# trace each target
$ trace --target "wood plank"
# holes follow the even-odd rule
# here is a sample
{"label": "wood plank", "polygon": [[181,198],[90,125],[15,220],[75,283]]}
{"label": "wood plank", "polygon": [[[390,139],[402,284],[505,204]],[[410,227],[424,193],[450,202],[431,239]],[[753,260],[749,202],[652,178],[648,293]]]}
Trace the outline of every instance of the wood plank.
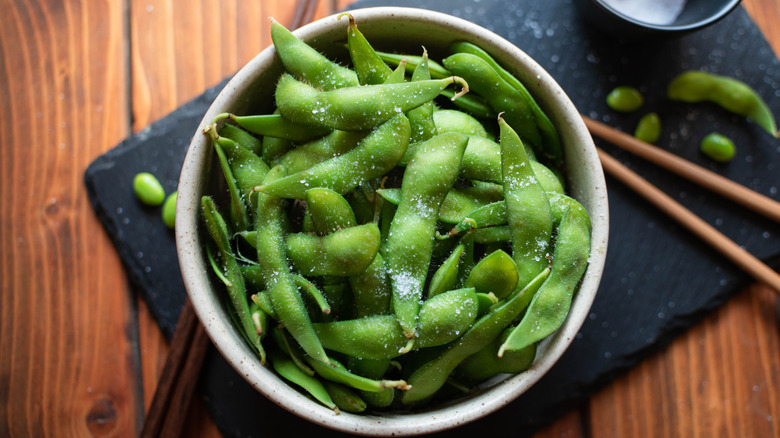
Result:
{"label": "wood plank", "polygon": [[[135,1],[131,2],[132,77],[132,93],[133,130],[137,131],[161,118],[242,67],[271,43],[268,17],[273,17],[283,23],[290,23],[294,11],[289,0],[248,2],[235,0],[221,2],[205,1],[185,2]],[[140,358],[143,380],[143,404],[145,412],[151,402],[169,347],[140,296],[137,303],[138,311]],[[216,426],[208,414],[204,403],[198,397],[188,413],[186,436],[219,436]],[[322,17],[332,12],[327,2],[320,2],[317,14]],[[205,32],[200,32],[204,25],[211,28]]]}
{"label": "wood plank", "polygon": [[0,244],[3,248],[0,272],[3,293],[0,299],[0,400],[1,407],[0,436],[35,436],[136,435],[140,415],[137,366],[134,362],[134,316],[123,270],[113,247],[89,205],[82,179],[83,171],[94,158],[120,141],[128,132],[124,34],[126,30],[122,16],[122,2],[52,1],[4,2],[0,22],[0,125],[0,193],[4,206],[0,215]]}
{"label": "wood plank", "polygon": [[780,436],[780,425],[776,418],[780,408],[780,395],[774,389],[780,386],[780,372],[774,364],[780,344],[777,334],[774,293],[766,287],[752,286],[734,298],[731,302],[672,343],[667,349],[644,362],[593,397],[590,407],[592,428],[591,435],[602,437],[713,437]]}

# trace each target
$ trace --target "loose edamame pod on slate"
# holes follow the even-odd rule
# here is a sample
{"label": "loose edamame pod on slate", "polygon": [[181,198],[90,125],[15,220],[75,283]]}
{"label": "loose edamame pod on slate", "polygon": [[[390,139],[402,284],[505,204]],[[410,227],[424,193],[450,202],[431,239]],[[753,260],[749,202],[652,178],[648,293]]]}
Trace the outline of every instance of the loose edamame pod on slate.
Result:
{"label": "loose edamame pod on slate", "polygon": [[324,128],[358,131],[372,129],[399,113],[408,111],[434,99],[450,84],[458,83],[464,88],[460,91],[465,94],[468,90],[468,85],[462,78],[454,76],[446,78],[407,82],[396,84],[383,84],[341,88],[329,91],[321,91],[284,73],[278,82],[275,95],[277,107],[282,115],[293,122]]}
{"label": "loose edamame pod on slate", "polygon": [[404,172],[402,183],[401,199],[392,221],[386,245],[386,259],[393,292],[392,306],[408,338],[412,339],[416,330],[416,321],[424,284],[431,258],[439,208],[456,179],[469,137],[456,133],[446,133],[435,136],[421,144]]}
{"label": "loose edamame pod on slate", "polygon": [[410,132],[409,121],[403,113],[399,113],[377,128],[350,151],[317,164],[310,168],[269,183],[256,187],[255,190],[274,196],[289,198],[304,199],[307,188],[322,187],[331,189],[343,195],[363,182],[383,175],[395,167],[407,149]]}
{"label": "loose edamame pod on slate", "polygon": [[287,72],[306,81],[316,87],[327,90],[349,86],[360,85],[357,76],[353,70],[338,64],[328,58],[301,40],[271,17],[271,34],[273,45]]}
{"label": "loose edamame pod on slate", "polygon": [[559,328],[567,316],[576,287],[587,267],[590,250],[590,219],[583,209],[570,207],[565,214],[558,228],[553,259],[552,269],[548,278],[533,298],[524,316],[499,349],[499,357],[507,350],[520,350],[546,337]]}
{"label": "loose edamame pod on slate", "polygon": [[175,226],[175,214],[177,198],[177,191],[174,191],[166,197],[166,199],[163,204],[162,209],[161,216],[165,225],[169,228],[173,229]]}
{"label": "loose edamame pod on slate", "polygon": [[764,101],[753,88],[743,82],[733,78],[700,71],[687,71],[675,77],[668,86],[667,93],[669,99],[692,103],[706,101],[712,102],[735,114],[743,116],[755,122],[768,133],[776,137],[780,136],[773,115]]}
{"label": "loose edamame pod on slate", "polygon": [[616,111],[625,112],[631,112],[640,108],[644,102],[644,98],[639,90],[634,87],[628,86],[618,86],[609,92],[606,98],[606,102],[609,107]]}
{"label": "loose edamame pod on slate", "polygon": [[729,162],[734,156],[736,152],[736,147],[731,139],[721,134],[713,132],[705,136],[700,143],[700,148],[701,152],[716,161],[723,163]]}
{"label": "loose edamame pod on slate", "polygon": [[661,120],[657,113],[653,112],[644,115],[639,121],[634,132],[634,137],[644,142],[652,144],[659,140],[661,132]]}

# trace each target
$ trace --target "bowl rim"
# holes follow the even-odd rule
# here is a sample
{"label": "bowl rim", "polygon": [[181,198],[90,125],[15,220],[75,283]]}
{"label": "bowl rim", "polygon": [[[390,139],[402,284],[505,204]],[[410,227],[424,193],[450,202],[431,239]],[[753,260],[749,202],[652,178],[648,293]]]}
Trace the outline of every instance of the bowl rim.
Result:
{"label": "bowl rim", "polygon": [[673,33],[678,33],[691,31],[703,28],[716,22],[723,18],[727,15],[740,4],[742,0],[730,0],[721,6],[717,12],[709,16],[691,23],[678,25],[670,24],[656,24],[642,21],[628,15],[624,14],[602,0],[591,0],[594,5],[619,19],[646,30]]}
{"label": "bowl rim", "polygon": [[[433,26],[472,37],[492,54],[500,54],[504,61],[511,59],[530,77],[536,79],[528,87],[538,98],[540,106],[552,106],[559,130],[564,126],[578,142],[575,147],[583,157],[582,165],[594,183],[589,192],[582,195],[592,195],[589,211],[593,225],[591,255],[589,265],[569,314],[561,329],[543,342],[543,355],[537,358],[529,369],[475,395],[453,404],[419,412],[372,415],[341,413],[337,415],[329,409],[309,399],[262,366],[227,318],[220,318],[212,308],[207,268],[198,248],[199,240],[198,210],[205,183],[195,178],[205,166],[210,151],[199,128],[193,137],[183,165],[180,178],[175,229],[177,250],[183,279],[194,310],[217,349],[238,373],[257,390],[279,406],[316,424],[336,430],[370,436],[407,436],[442,431],[468,423],[491,413],[511,402],[540,379],[563,354],[576,335],[587,316],[596,294],[605,263],[608,237],[609,217],[606,186],[602,169],[591,137],[576,108],[553,78],[523,51],[502,37],[472,22],[444,13],[409,7],[372,7],[347,11],[359,22],[386,20],[397,21],[421,21]],[[256,56],[229,81],[206,112],[199,126],[205,126],[243,90],[259,70],[275,62],[275,51],[272,44]],[[346,23],[334,14],[301,27],[293,33],[305,41],[337,28],[345,28]]]}

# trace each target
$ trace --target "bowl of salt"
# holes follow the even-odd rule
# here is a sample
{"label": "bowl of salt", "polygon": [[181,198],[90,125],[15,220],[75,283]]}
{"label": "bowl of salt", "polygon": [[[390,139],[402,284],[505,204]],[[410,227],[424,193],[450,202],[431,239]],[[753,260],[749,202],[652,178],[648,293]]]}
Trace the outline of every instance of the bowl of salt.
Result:
{"label": "bowl of salt", "polygon": [[611,34],[630,38],[648,36],[677,35],[697,30],[712,24],[724,17],[739,4],[741,0],[584,0],[575,2],[581,6],[587,20]]}

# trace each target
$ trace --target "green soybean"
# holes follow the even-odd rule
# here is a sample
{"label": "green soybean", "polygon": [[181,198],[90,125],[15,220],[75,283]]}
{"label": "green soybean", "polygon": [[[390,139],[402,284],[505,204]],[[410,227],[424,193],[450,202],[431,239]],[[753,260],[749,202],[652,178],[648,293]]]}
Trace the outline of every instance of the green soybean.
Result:
{"label": "green soybean", "polygon": [[700,143],[700,149],[702,153],[716,161],[724,163],[731,161],[736,153],[736,149],[735,145],[731,139],[721,134],[713,132],[705,136]]}
{"label": "green soybean", "polygon": [[662,128],[661,120],[658,114],[654,112],[652,112],[643,116],[639,121],[634,132],[634,137],[647,143],[653,144],[657,142],[660,137]]}
{"label": "green soybean", "polygon": [[611,90],[606,97],[606,102],[608,106],[614,110],[622,112],[631,112],[640,108],[644,102],[644,98],[641,93],[637,88],[629,86],[618,86]]}
{"label": "green soybean", "polygon": [[173,229],[175,226],[175,217],[177,197],[177,191],[174,191],[166,197],[166,199],[163,204],[161,216],[164,223],[167,227]]}
{"label": "green soybean", "polygon": [[133,189],[138,199],[145,204],[151,206],[159,206],[165,201],[165,191],[157,178],[152,174],[148,172],[140,172],[134,176],[132,184],[133,185]]}
{"label": "green soybean", "polygon": [[413,371],[406,381],[412,388],[402,394],[401,402],[406,405],[420,404],[430,397],[444,385],[452,372],[463,360],[487,346],[521,313],[551,271],[547,268],[541,272],[521,290],[515,291],[511,297],[488,313],[477,320],[465,334],[436,354],[434,358]]}

